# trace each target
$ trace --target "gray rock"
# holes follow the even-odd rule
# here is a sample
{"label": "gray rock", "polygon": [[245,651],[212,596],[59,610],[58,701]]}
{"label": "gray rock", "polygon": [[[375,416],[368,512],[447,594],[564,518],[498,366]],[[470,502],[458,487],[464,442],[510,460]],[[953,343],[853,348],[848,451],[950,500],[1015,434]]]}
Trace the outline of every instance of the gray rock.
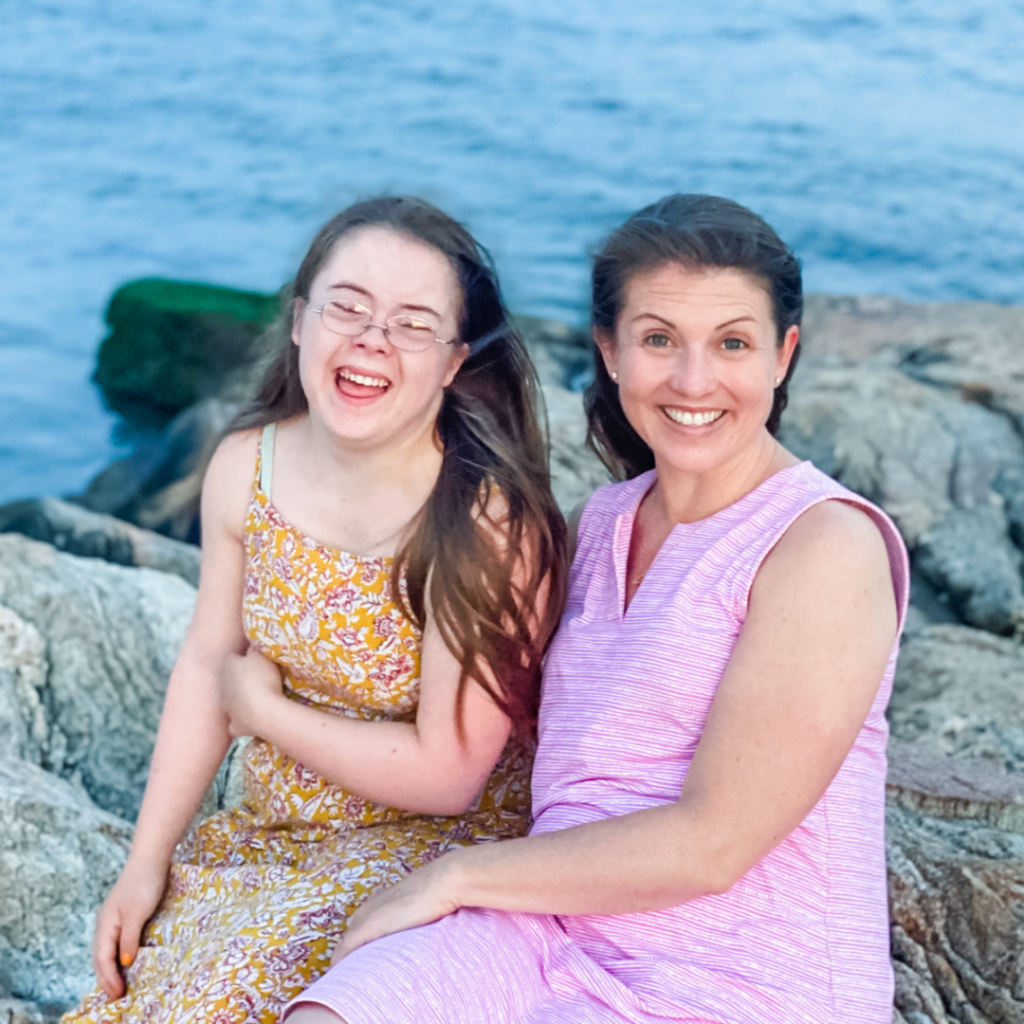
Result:
{"label": "gray rock", "polygon": [[14,532],[51,544],[60,550],[81,556],[98,558],[117,564],[155,569],[176,574],[194,586],[198,586],[200,553],[197,547],[140,528],[113,516],[101,514],[53,497],[47,497],[0,506],[0,533]]}
{"label": "gray rock", "polygon": [[1010,539],[1007,520],[999,507],[990,506],[982,510],[951,508],[920,535],[914,554],[916,570],[939,591],[948,595],[953,606],[968,624],[1000,634],[1020,633],[1024,628],[1024,591],[1022,587],[1020,553]]}
{"label": "gray rock", "polygon": [[593,377],[593,350],[588,332],[568,325],[559,321],[521,316],[515,318],[528,352],[542,383],[546,386],[554,385],[577,393],[582,391]]}
{"label": "gray rock", "polygon": [[[903,363],[907,372],[940,386],[958,387],[963,382],[1001,375],[1005,386],[1024,380],[1024,351],[1020,345],[1024,334],[1024,308],[983,303],[912,303],[884,295],[840,296],[813,294],[806,297],[803,325],[806,350],[802,358],[812,363],[856,365],[879,353],[890,351]],[[950,378],[951,367],[967,368],[962,377]]]}
{"label": "gray rock", "polygon": [[1021,348],[1024,337],[1024,311],[1019,307],[1000,307],[977,303],[963,304],[937,304],[926,311],[925,316],[941,317],[944,322],[942,331],[936,330],[933,337],[904,355],[901,364],[904,372],[936,387],[959,393],[963,397],[1006,415],[1020,430],[1024,425],[1024,353]]}
{"label": "gray rock", "polygon": [[[57,552],[51,547],[13,534],[0,537],[0,908],[0,996],[20,997],[0,1006],[0,1019],[28,1023],[55,1020],[60,1005],[75,999],[91,983],[90,944],[95,911],[123,866],[132,831],[131,823],[94,805],[89,794],[127,817],[134,817],[144,786],[166,681],[194,604],[194,589],[177,577],[148,569],[126,568]],[[204,800],[199,816],[242,802],[242,741],[235,742]]]}
{"label": "gray rock", "polygon": [[252,738],[242,737],[233,741],[215,777],[206,791],[194,820],[198,823],[219,810],[241,806],[245,799],[244,776],[244,752]]}
{"label": "gray rock", "polygon": [[782,440],[870,499],[893,506],[898,514],[904,506],[922,505],[935,515],[952,506],[974,510],[1005,504],[995,485],[1001,473],[1024,460],[1024,443],[1005,417],[916,381],[887,364],[867,362],[858,367],[820,368],[803,366],[794,381],[790,403],[783,417]]}
{"label": "gray rock", "polygon": [[925,386],[912,381],[888,367],[863,367],[856,369],[802,367],[792,386],[789,405],[783,417],[780,440],[798,456],[812,460],[819,468],[871,500],[898,513],[917,515],[930,525],[930,518],[948,507],[949,480],[957,455],[956,430],[963,425],[946,421],[960,410]]}
{"label": "gray rock", "polygon": [[941,596],[964,621],[996,632],[1013,633],[1024,615],[1019,549],[1013,543],[1005,496],[1014,468],[1024,465],[1024,442],[1006,417],[913,379],[883,361],[868,361],[857,367],[801,366],[784,419],[781,439],[790,449],[882,507],[894,518],[909,546],[917,576],[928,583],[930,593]]}
{"label": "gray rock", "polygon": [[78,778],[91,797],[103,808],[134,821],[147,775],[149,759],[167,681],[191,615],[195,594],[193,588],[176,576],[147,569],[128,568],[57,552],[52,547],[12,534],[0,535],[0,603],[32,626],[45,641],[47,674],[40,696],[47,720],[42,765],[66,778]]}
{"label": "gray rock", "polygon": [[928,625],[903,642],[888,714],[893,738],[927,751],[961,758],[977,758],[996,766],[1001,772],[1024,774],[1024,649],[1019,643],[961,625]]}
{"label": "gray rock", "polygon": [[0,757],[0,986],[19,998],[63,1005],[76,999],[92,981],[90,948],[95,910],[123,868],[131,838],[131,824],[94,806],[83,791],[27,762]]}
{"label": "gray rock", "polygon": [[952,757],[935,751],[922,744],[917,745],[891,741],[889,748],[889,767],[887,781],[887,793],[890,799],[905,808],[922,814],[949,820],[977,821],[1024,835],[1024,773],[1007,773],[989,761],[972,757]]}
{"label": "gray rock", "polygon": [[0,1024],[58,1024],[61,1014],[61,1007],[17,999],[0,998]]}
{"label": "gray rock", "polygon": [[915,812],[891,800],[886,817],[892,947],[896,976],[896,1006],[907,1020],[922,1019],[940,1024],[1024,1021],[1024,840],[1023,835],[972,821],[943,819]]}
{"label": "gray rock", "polygon": [[582,402],[582,395],[554,385],[544,385],[543,391],[547,413],[550,442],[550,461],[552,489],[559,506],[566,515],[577,505],[588,498],[596,488],[610,482],[609,473],[592,450],[585,444],[587,427]]}
{"label": "gray rock", "polygon": [[49,730],[43,696],[49,671],[45,643],[36,629],[7,607],[0,605],[0,752],[7,756],[16,757],[41,766],[49,757]]}
{"label": "gray rock", "polygon": [[896,1006],[906,1021],[961,1022],[1024,1021],[1024,794],[1024,651],[1018,643],[959,625],[926,625],[906,640],[902,650],[889,714],[892,730],[889,754],[887,837],[892,945],[896,980]]}
{"label": "gray rock", "polygon": [[1018,547],[1024,549],[1024,465],[1008,465],[1001,468],[993,483],[993,488],[1005,501],[1005,511],[1011,538]]}
{"label": "gray rock", "polygon": [[946,618],[936,602],[946,601],[961,620],[995,632],[1012,633],[1019,628],[1024,611],[1019,550],[1024,541],[1024,309],[983,304],[913,304],[881,296],[842,297],[808,296],[804,322],[805,349],[783,422],[783,442],[851,487],[880,504],[896,521],[909,545],[917,579],[927,586],[912,589],[912,598],[927,618]]}
{"label": "gray rock", "polygon": [[598,487],[609,482],[609,474],[594,452],[586,444],[587,423],[584,412],[582,391],[593,377],[593,348],[587,332],[553,320],[519,317],[516,320],[541,381],[550,441],[550,463],[553,493],[562,511],[567,515]]}
{"label": "gray rock", "polygon": [[199,544],[199,499],[205,470],[216,447],[237,414],[239,406],[237,400],[208,397],[179,413],[161,435],[140,444],[134,453],[110,465],[92,480],[83,494],[75,500],[89,510],[112,515],[176,539]]}

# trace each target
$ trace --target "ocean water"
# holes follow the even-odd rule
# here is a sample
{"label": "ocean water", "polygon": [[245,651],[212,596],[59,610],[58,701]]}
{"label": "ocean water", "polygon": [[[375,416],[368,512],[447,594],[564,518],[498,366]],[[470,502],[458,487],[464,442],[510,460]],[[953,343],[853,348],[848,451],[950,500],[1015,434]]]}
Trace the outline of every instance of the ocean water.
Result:
{"label": "ocean water", "polygon": [[664,0],[583,2],[368,0],[186,0],[0,0],[0,499],[76,490],[127,445],[89,380],[106,302],[114,287],[131,277],[161,275],[272,290],[290,276],[318,224],[355,197],[388,190],[422,193],[465,221],[494,253],[513,308],[583,323],[589,249],[627,213],[671,190],[729,195],[761,212],[800,253],[811,291],[888,293],[911,299],[1024,301],[1024,3],[950,0],[721,0],[713,5]]}

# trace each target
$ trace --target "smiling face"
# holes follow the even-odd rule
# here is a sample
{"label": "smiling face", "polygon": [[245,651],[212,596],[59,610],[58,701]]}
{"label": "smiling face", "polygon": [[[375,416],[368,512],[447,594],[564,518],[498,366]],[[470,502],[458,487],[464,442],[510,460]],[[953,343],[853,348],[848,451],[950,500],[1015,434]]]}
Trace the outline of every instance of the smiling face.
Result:
{"label": "smiling face", "polygon": [[729,268],[689,269],[675,262],[636,274],[627,285],[624,303],[613,338],[599,333],[595,337],[610,375],[617,379],[622,407],[632,426],[653,451],[659,471],[698,474],[741,468],[755,461],[774,443],[764,426],[771,410],[776,379],[784,377],[798,337],[798,327],[790,328],[780,347],[768,293],[762,283],[746,272]]}
{"label": "smiling face", "polygon": [[398,445],[432,437],[445,386],[451,383],[469,349],[464,345],[435,343],[423,351],[411,352],[396,348],[381,329],[373,325],[359,336],[345,336],[329,331],[316,311],[331,299],[367,308],[375,325],[408,313],[432,324],[441,339],[457,338],[462,294],[455,272],[445,255],[425,243],[385,227],[370,226],[347,233],[335,244],[311,283],[309,299],[296,299],[291,339],[299,346],[299,374],[312,422],[340,440],[364,446]]}

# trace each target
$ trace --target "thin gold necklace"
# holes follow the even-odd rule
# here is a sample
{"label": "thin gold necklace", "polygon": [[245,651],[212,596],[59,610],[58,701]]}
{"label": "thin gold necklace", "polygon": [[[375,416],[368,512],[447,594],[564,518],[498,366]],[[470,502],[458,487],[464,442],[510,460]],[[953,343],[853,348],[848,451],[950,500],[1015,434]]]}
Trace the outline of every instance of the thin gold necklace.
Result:
{"label": "thin gold necklace", "polygon": [[[641,583],[649,570],[650,564],[644,570],[638,573],[634,572],[633,576],[630,579],[630,584],[634,590],[638,589]],[[646,513],[645,509],[646,501],[642,498],[637,514],[634,530],[638,527],[642,527]],[[641,558],[645,553],[643,543],[637,552],[637,564],[643,564]],[[641,536],[641,540],[646,541],[646,536],[642,531]],[[644,498],[648,498],[651,495],[645,495]]]}

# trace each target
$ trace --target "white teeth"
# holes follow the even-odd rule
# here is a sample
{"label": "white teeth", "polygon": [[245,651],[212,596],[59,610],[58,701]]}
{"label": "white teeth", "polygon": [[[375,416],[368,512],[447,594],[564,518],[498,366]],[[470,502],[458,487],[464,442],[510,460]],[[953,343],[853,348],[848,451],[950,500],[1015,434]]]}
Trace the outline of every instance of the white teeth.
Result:
{"label": "white teeth", "polygon": [[686,425],[702,426],[712,423],[723,415],[723,410],[714,410],[692,413],[687,411],[666,407],[664,412],[674,421]]}
{"label": "white teeth", "polygon": [[338,375],[343,378],[350,381],[364,386],[387,387],[390,383],[387,379],[371,377],[346,370],[339,370]]}

